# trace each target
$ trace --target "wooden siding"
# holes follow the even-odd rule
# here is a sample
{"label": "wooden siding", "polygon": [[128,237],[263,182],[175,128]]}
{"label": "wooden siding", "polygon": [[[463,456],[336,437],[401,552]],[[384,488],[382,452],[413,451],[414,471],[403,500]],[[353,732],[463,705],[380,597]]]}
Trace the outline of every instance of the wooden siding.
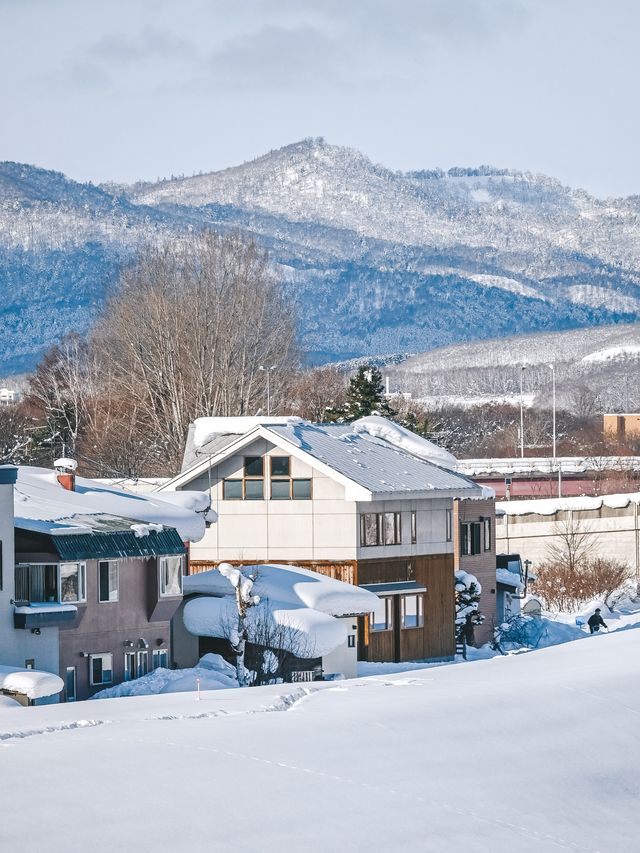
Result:
{"label": "wooden siding", "polygon": [[[332,578],[354,585],[358,584],[356,561],[332,561],[278,560],[276,564],[297,566],[311,570]],[[221,561],[191,560],[189,564],[189,574],[195,574],[215,568],[222,562],[228,562],[234,566],[247,565],[256,565],[255,561],[229,560]]]}
{"label": "wooden siding", "polygon": [[386,583],[413,580],[427,588],[424,597],[424,626],[420,628],[400,629],[399,596],[394,596],[394,629],[382,632],[370,632],[368,620],[363,620],[360,630],[360,652],[362,659],[374,661],[401,661],[449,658],[455,655],[455,637],[454,632],[455,610],[452,554],[415,556],[411,558],[358,561],[358,579],[360,584]]}

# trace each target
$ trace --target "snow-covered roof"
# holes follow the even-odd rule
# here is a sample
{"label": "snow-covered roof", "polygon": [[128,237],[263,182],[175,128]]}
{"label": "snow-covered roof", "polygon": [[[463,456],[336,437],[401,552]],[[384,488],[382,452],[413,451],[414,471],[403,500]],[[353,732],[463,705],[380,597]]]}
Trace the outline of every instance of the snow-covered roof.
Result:
{"label": "snow-covered roof", "polygon": [[517,500],[496,502],[496,516],[516,516],[529,514],[552,515],[559,511],[571,510],[576,511],[597,511],[603,506],[615,509],[628,507],[631,503],[640,504],[640,492],[635,492],[594,497],[584,496],[561,498]]}
{"label": "snow-covered roof", "polygon": [[57,482],[56,473],[48,469],[20,466],[14,490],[14,511],[16,527],[52,535],[130,530],[139,535],[162,526],[175,528],[184,541],[198,541],[205,533],[204,513],[209,505],[209,496],[201,492],[169,492],[146,494],[133,494],[81,477],[75,479],[75,491],[67,490]]}
{"label": "snow-covered roof", "polygon": [[404,496],[408,493],[422,493],[443,490],[463,497],[481,495],[480,487],[465,476],[450,469],[456,461],[446,451],[382,418],[375,416],[348,424],[314,424],[304,423],[267,427],[266,432],[280,436],[309,455],[377,496]]}
{"label": "snow-covered roof", "polygon": [[592,471],[617,470],[640,470],[640,457],[633,456],[586,457],[558,457],[555,461],[549,457],[499,458],[488,458],[460,459],[457,463],[457,470],[470,477],[495,475],[501,476],[538,473],[547,475],[556,473],[560,467],[563,474],[577,474]]}
{"label": "snow-covered roof", "polygon": [[[378,603],[377,596],[367,590],[301,567],[282,564],[259,564],[240,567],[244,575],[257,575],[253,589],[261,598],[312,608],[332,616],[356,615],[370,613]],[[234,589],[230,581],[217,568],[185,577],[183,589],[185,595],[197,593],[215,596],[231,595]]]}
{"label": "snow-covered roof", "polygon": [[[273,564],[240,567],[239,571],[245,576],[257,575],[251,592],[260,595],[260,605],[249,609],[249,640],[254,639],[267,618],[272,626],[270,630],[271,639],[282,648],[286,648],[301,657],[319,657],[337,648],[346,641],[347,630],[344,624],[335,617],[368,613],[373,611],[379,603],[377,596],[366,590],[297,566]],[[229,637],[238,623],[233,584],[218,568],[184,578],[184,595],[199,593],[204,596],[192,599],[185,604],[183,616],[185,626],[189,632],[197,636]]]}
{"label": "snow-covered roof", "polygon": [[0,665],[0,690],[26,695],[28,699],[32,700],[58,694],[64,688],[64,683],[60,677],[50,672]]}
{"label": "snow-covered roof", "polygon": [[519,575],[504,568],[498,568],[496,571],[496,582],[509,586],[519,591],[523,590],[524,588]]}

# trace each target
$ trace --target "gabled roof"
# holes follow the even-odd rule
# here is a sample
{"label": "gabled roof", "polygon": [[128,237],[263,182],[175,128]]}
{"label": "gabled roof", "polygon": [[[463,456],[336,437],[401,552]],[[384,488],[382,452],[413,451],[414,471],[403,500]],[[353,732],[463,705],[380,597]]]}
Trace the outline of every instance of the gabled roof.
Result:
{"label": "gabled roof", "polygon": [[406,449],[348,424],[314,424],[299,422],[280,424],[260,424],[244,435],[217,435],[215,452],[205,454],[189,469],[182,472],[162,488],[169,490],[182,487],[207,470],[209,464],[215,465],[237,453],[261,436],[348,487],[347,499],[360,500],[377,500],[412,497],[418,498],[439,497],[480,497],[481,487],[465,476],[412,453]]}

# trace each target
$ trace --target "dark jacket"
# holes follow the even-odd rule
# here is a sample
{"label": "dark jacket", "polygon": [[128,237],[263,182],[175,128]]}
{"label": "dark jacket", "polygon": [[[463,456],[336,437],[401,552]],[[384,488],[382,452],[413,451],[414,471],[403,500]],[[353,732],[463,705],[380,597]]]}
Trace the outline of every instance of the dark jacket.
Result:
{"label": "dark jacket", "polygon": [[590,629],[591,633],[593,633],[598,630],[600,626],[606,628],[608,627],[604,621],[599,613],[595,613],[589,618],[587,623]]}

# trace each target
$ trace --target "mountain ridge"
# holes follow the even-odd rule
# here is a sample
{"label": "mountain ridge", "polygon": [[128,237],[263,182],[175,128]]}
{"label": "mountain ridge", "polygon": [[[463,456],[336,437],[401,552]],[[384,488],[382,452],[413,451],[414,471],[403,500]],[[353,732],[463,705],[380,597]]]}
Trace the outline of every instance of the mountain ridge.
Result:
{"label": "mountain ridge", "polygon": [[164,240],[192,229],[205,228],[246,233],[267,248],[290,299],[298,305],[301,345],[315,362],[403,351],[417,352],[456,342],[511,334],[640,320],[640,197],[600,200],[545,176],[487,166],[395,172],[371,161],[361,152],[310,138],[278,149],[249,162],[202,175],[126,185],[96,185],[72,181],[59,173],[16,163],[0,163],[0,314],[6,334],[0,344],[0,373],[31,368],[44,348],[68,329],[87,330],[117,281],[118,271],[144,242]]}

